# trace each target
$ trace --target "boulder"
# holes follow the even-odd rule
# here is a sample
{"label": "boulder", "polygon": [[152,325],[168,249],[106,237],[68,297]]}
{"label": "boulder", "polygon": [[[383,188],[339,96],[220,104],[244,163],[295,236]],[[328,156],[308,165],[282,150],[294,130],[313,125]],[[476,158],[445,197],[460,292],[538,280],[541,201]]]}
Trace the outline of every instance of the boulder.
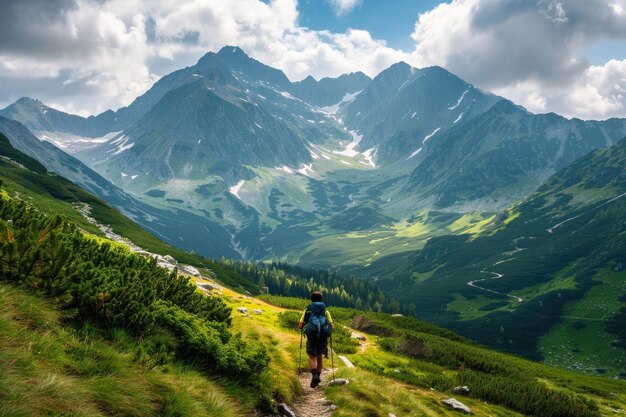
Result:
{"label": "boulder", "polygon": [[453,393],[459,395],[463,395],[468,396],[470,393],[470,389],[466,386],[458,386],[453,389]]}
{"label": "boulder", "polygon": [[288,417],[297,417],[297,415],[284,403],[280,403],[277,405],[279,413],[283,416]]}
{"label": "boulder", "polygon": [[252,312],[253,313],[257,315],[259,315],[263,314],[263,310],[259,309],[253,309]]}
{"label": "boulder", "polygon": [[328,383],[329,386],[333,386],[348,385],[349,383],[349,379],[337,378],[332,380]]}
{"label": "boulder", "polygon": [[245,307],[241,307],[237,308],[237,311],[243,314],[247,314],[248,313],[248,309]]}
{"label": "boulder", "polygon": [[469,414],[471,413],[471,409],[467,406],[459,401],[453,398],[449,398],[442,401],[443,403],[447,405],[453,409],[464,413]]}

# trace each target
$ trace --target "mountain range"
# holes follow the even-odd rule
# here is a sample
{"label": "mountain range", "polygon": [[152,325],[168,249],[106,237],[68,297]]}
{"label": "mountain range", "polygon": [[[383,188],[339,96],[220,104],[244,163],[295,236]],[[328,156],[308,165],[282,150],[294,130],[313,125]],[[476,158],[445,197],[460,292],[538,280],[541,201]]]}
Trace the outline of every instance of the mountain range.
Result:
{"label": "mountain range", "polygon": [[[23,98],[0,111],[0,129],[15,147],[41,162],[48,169],[95,193],[168,243],[205,256],[261,261],[278,260],[319,268],[327,268],[373,280],[402,301],[415,304],[419,315],[490,345],[562,365],[564,354],[553,347],[557,338],[603,337],[602,353],[622,345],[611,326],[623,306],[622,293],[611,302],[602,329],[590,325],[573,334],[562,322],[565,312],[590,297],[596,300],[604,282],[603,270],[622,278],[618,253],[624,239],[618,214],[623,173],[618,172],[604,184],[594,183],[622,158],[626,120],[584,121],[551,114],[533,114],[518,105],[476,87],[440,67],[416,68],[399,61],[372,79],[359,72],[331,78],[290,81],[283,72],[249,57],[239,47],[227,46],[216,53],[205,54],[196,64],[166,75],[127,107],[86,118],[57,111],[34,99]],[[613,373],[624,364],[610,355],[581,367],[590,372],[600,369]],[[557,232],[588,218],[591,226],[584,240]]]}

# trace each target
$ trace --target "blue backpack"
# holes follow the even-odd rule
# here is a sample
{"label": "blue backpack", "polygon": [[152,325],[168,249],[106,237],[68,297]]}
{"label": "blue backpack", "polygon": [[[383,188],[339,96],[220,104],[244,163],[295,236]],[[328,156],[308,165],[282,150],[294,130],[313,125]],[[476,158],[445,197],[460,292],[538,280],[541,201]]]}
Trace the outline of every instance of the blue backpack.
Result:
{"label": "blue backpack", "polygon": [[331,324],[328,322],[325,315],[326,311],[326,305],[322,302],[313,302],[307,307],[307,311],[311,314],[304,328],[304,332],[308,338],[316,340],[324,340],[331,336],[332,332]]}

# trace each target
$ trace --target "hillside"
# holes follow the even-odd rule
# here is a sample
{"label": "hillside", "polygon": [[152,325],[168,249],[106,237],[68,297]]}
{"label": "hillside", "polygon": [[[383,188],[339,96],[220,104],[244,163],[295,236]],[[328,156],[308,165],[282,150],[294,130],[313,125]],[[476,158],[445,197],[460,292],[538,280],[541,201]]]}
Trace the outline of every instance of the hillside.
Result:
{"label": "hillside", "polygon": [[[297,375],[299,336],[294,326],[305,300],[266,296],[261,300],[233,291],[215,281],[230,282],[239,275],[236,268],[197,259],[202,274],[194,277],[160,268],[155,260],[131,252],[128,246],[97,236],[101,231],[77,212],[72,215],[70,203],[87,196],[61,178],[48,174],[40,164],[11,147],[6,140],[0,141],[4,176],[0,201],[0,364],[0,410],[11,415],[45,415],[67,413],[78,415],[178,415],[240,416],[273,413],[282,401],[305,417],[312,408],[335,416],[406,415],[418,409],[423,416],[457,415],[442,402],[454,395],[478,415],[509,416],[524,415],[569,416],[597,416],[626,409],[626,386],[624,382],[591,377],[526,361],[480,347],[449,331],[412,318],[333,307],[333,315],[339,325],[333,339],[335,376],[350,379],[349,386],[324,387],[314,392],[301,387]],[[17,173],[29,180],[30,195],[12,178]],[[470,394],[460,397],[451,391],[458,385],[468,385]],[[51,183],[56,195],[40,191],[44,177]],[[147,236],[139,233],[132,237],[149,244]],[[362,334],[364,341],[351,338],[353,331]],[[106,206],[102,210],[114,218],[116,213]],[[334,290],[328,290],[328,301],[333,303]],[[162,243],[154,251],[169,249]],[[131,231],[131,222],[120,220]],[[300,270],[277,265],[294,273]],[[325,372],[326,382],[333,372]],[[187,254],[190,264],[195,258]],[[175,256],[186,256],[173,250]]]}
{"label": "hillside", "polygon": [[599,374],[624,377],[625,361],[623,326],[619,325],[625,304],[624,273],[626,189],[626,138],[611,148],[592,152],[550,178],[533,194],[508,210],[492,217],[488,223],[474,233],[434,238],[421,250],[378,260],[373,267],[393,272],[382,284],[392,295],[415,303],[420,316],[455,329],[491,346],[562,366]]}

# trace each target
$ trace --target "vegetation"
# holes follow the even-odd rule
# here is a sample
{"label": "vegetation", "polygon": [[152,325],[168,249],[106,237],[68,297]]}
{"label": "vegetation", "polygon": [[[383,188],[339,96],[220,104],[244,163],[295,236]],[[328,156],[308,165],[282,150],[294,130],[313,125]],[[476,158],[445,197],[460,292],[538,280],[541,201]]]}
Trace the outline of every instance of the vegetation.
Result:
{"label": "vegetation", "polygon": [[[504,354],[479,346],[451,332],[410,317],[396,317],[386,314],[331,307],[334,319],[340,324],[368,335],[370,342],[376,339],[378,347],[367,349],[367,354],[352,354],[351,359],[358,367],[391,379],[425,389],[433,389],[445,392],[462,385],[470,387],[470,397],[502,406],[526,415],[557,416],[600,416],[599,402],[612,403],[618,393],[626,394],[626,385],[622,382],[587,376],[539,364]],[[306,304],[307,300],[273,296],[260,296],[272,304],[300,310]],[[290,329],[294,324],[285,318],[284,323]],[[291,313],[281,313],[284,318]],[[378,394],[366,394],[376,398]],[[590,394],[598,397],[593,399]]]}
{"label": "vegetation", "polygon": [[82,326],[88,324],[107,329],[120,329],[141,341],[142,352],[156,364],[162,364],[172,357],[191,363],[206,371],[229,377],[242,383],[254,384],[255,379],[266,367],[269,359],[263,346],[246,342],[239,334],[234,334],[229,330],[230,310],[219,298],[205,296],[197,292],[194,285],[186,278],[158,267],[155,260],[130,253],[125,248],[86,237],[74,224],[59,216],[49,216],[38,211],[28,204],[5,196],[0,201],[0,274],[1,280],[57,300],[59,306],[72,322]]}
{"label": "vegetation", "polygon": [[228,417],[245,414],[237,400],[223,388],[193,368],[175,360],[160,364],[145,355],[144,350],[152,341],[145,339],[139,341],[122,329],[101,329],[87,323],[67,322],[67,311],[59,310],[57,302],[37,296],[26,290],[0,283],[0,416],[62,415],[89,416],[121,415],[148,416],[156,415],[169,416],[189,415],[215,417]]}
{"label": "vegetation", "polygon": [[224,265],[252,282],[262,290],[266,286],[270,294],[277,294],[289,297],[306,297],[316,290],[323,291],[325,301],[330,305],[344,307],[351,307],[361,310],[366,310],[394,313],[415,314],[415,307],[411,303],[407,306],[401,305],[397,300],[387,296],[373,283],[349,276],[343,276],[327,270],[314,270],[288,264],[275,262],[268,265],[248,262],[238,262],[223,260]]}

